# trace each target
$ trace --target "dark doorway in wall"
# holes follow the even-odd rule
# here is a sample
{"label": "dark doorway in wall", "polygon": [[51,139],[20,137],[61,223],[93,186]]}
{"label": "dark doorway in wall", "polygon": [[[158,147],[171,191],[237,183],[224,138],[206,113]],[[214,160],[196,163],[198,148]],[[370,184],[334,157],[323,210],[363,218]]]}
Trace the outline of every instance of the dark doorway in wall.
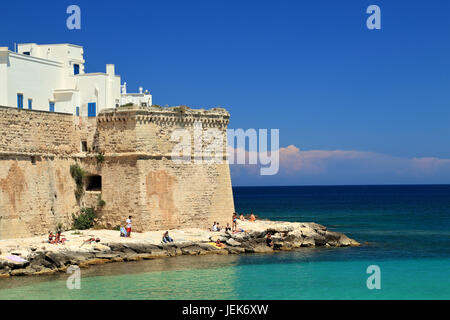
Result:
{"label": "dark doorway in wall", "polygon": [[86,152],[88,151],[87,148],[88,150],[87,145],[87,141],[81,141],[81,150],[82,152]]}
{"label": "dark doorway in wall", "polygon": [[88,175],[90,176],[86,176],[86,191],[101,191],[102,189],[102,177],[99,175]]}

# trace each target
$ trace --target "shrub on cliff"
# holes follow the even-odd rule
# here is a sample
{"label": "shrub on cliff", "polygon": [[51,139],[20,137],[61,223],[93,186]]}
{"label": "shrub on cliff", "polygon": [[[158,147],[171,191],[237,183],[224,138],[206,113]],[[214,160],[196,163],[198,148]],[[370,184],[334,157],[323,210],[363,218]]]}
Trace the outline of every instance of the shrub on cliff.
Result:
{"label": "shrub on cliff", "polygon": [[97,205],[99,208],[103,208],[106,204],[106,203],[101,197],[101,195],[98,195],[97,200]]}
{"label": "shrub on cliff", "polygon": [[105,158],[103,153],[98,153],[96,156],[97,164],[102,164],[104,162]]}
{"label": "shrub on cliff", "polygon": [[95,212],[93,208],[82,208],[80,214],[76,217],[73,213],[72,215],[74,222],[73,220],[73,225],[74,229],[81,230],[89,229],[93,227],[95,216],[96,218]]}
{"label": "shrub on cliff", "polygon": [[186,113],[186,110],[187,112],[190,108],[185,105],[180,105],[182,106],[175,107],[174,110],[179,112],[182,113]]}
{"label": "shrub on cliff", "polygon": [[118,107],[129,107],[135,105],[132,103],[129,103],[121,105]]}
{"label": "shrub on cliff", "polygon": [[70,172],[72,177],[75,181],[76,185],[75,196],[78,201],[80,200],[84,193],[84,179],[86,172],[78,165],[80,164],[75,164],[70,166]]}

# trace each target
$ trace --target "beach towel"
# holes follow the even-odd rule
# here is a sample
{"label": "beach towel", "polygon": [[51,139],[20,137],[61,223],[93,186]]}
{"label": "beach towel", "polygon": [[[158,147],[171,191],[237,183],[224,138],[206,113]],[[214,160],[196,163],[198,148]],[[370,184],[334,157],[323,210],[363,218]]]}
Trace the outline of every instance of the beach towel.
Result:
{"label": "beach towel", "polygon": [[6,259],[11,261],[20,263],[24,263],[28,262],[28,261],[18,256],[14,255],[10,255],[3,257],[6,258]]}
{"label": "beach towel", "polygon": [[128,235],[128,234],[125,228],[124,227],[120,227],[120,236],[122,236],[127,237]]}
{"label": "beach towel", "polygon": [[214,247],[219,249],[223,249],[223,247],[221,247],[217,246],[215,242],[212,242],[208,243],[208,244]]}

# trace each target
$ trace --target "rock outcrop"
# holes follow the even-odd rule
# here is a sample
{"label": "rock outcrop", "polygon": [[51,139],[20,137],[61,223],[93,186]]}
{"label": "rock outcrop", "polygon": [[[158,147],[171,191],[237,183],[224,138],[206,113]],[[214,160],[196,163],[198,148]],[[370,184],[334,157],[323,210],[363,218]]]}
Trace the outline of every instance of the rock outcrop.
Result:
{"label": "rock outcrop", "polygon": [[[270,253],[278,251],[300,250],[304,247],[335,247],[360,246],[358,242],[341,233],[329,230],[324,226],[314,223],[300,223],[265,221],[250,222],[246,221],[239,221],[238,229],[245,231],[234,233],[229,231],[207,232],[200,230],[196,233],[192,231],[182,241],[165,244],[157,243],[157,239],[147,240],[140,240],[118,237],[116,241],[89,244],[85,246],[66,246],[62,245],[51,247],[52,251],[46,246],[37,247],[33,246],[10,250],[7,254],[21,257],[20,262],[9,260],[7,255],[0,256],[0,277],[46,274],[64,271],[71,265],[77,265],[81,267],[112,262],[135,261],[170,257],[183,255],[226,254],[261,253]],[[266,240],[268,232],[272,235],[273,246],[268,246]],[[225,244],[225,248],[219,248],[212,244],[218,240]],[[183,230],[178,232],[186,234]]]}

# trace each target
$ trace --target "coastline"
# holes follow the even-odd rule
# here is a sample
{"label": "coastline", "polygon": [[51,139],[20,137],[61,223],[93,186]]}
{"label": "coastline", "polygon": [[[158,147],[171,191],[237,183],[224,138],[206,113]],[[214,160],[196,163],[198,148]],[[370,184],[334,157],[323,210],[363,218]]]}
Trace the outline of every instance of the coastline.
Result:
{"label": "coastline", "polygon": [[[267,253],[282,251],[299,250],[303,247],[333,247],[360,246],[358,242],[341,233],[328,230],[325,226],[310,222],[287,222],[263,220],[253,222],[247,221],[239,221],[238,228],[246,231],[234,233],[224,231],[216,232],[198,229],[169,230],[170,235],[175,241],[170,244],[161,244],[161,237],[165,230],[140,233],[132,233],[130,238],[119,237],[119,231],[101,230],[66,231],[64,234],[67,240],[65,244],[50,244],[44,242],[45,236],[28,238],[0,240],[0,278],[15,276],[22,276],[48,274],[59,272],[65,272],[70,265],[77,265],[82,268],[105,263],[134,261],[163,258],[185,255]],[[273,247],[266,246],[266,235],[269,231],[272,235]],[[211,243],[218,239],[227,246],[219,249]],[[87,238],[101,238],[99,243],[83,243]],[[16,256],[26,261],[14,261],[5,257]]]}

